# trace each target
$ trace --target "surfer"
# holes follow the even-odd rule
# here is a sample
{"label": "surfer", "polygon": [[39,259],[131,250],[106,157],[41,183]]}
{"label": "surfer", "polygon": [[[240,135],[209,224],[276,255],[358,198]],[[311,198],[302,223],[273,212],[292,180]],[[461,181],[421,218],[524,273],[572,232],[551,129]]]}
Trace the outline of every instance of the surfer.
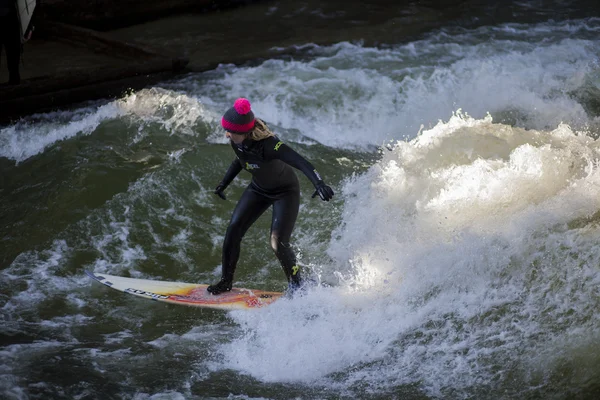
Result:
{"label": "surfer", "polygon": [[[15,0],[0,0],[0,60],[3,47],[6,51],[7,66],[9,73],[8,85],[16,85],[20,84],[20,76],[19,65],[21,54],[21,48],[22,44],[20,36],[21,32],[20,23],[17,10],[17,5]],[[34,28],[31,23],[24,34],[24,42],[30,39]]]}
{"label": "surfer", "polygon": [[313,198],[318,194],[322,200],[327,201],[332,199],[334,192],[323,180],[312,164],[280,140],[261,119],[255,118],[249,101],[244,98],[238,98],[222,117],[221,124],[224,129],[236,156],[214,193],[225,200],[224,191],[243,168],[252,173],[252,181],[242,195],[236,206],[227,229],[222,250],[222,277],[218,283],[208,286],[207,290],[214,295],[231,290],[234,274],[239,257],[241,240],[249,228],[269,207],[273,206],[271,229],[271,246],[280,262],[288,280],[288,288],[292,291],[298,288],[301,283],[300,273],[295,254],[290,244],[291,235],[299,211],[300,197],[299,181],[291,166],[302,171],[316,188]]}

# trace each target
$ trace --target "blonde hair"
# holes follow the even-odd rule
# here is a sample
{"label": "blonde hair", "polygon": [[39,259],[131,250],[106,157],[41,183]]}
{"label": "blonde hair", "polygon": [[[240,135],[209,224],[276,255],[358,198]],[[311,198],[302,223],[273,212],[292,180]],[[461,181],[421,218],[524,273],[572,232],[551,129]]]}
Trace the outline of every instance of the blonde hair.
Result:
{"label": "blonde hair", "polygon": [[259,141],[276,135],[268,128],[265,122],[260,119],[256,118],[254,127],[250,133],[248,134],[248,138],[255,141]]}

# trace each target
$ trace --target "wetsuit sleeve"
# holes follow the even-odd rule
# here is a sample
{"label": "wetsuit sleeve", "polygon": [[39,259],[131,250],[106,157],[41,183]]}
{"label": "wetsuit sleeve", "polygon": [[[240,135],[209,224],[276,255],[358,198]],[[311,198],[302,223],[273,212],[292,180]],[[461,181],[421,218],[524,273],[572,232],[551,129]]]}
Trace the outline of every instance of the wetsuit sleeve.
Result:
{"label": "wetsuit sleeve", "polygon": [[229,167],[225,175],[221,181],[220,185],[224,186],[222,187],[227,187],[239,173],[242,169],[242,167],[238,158],[235,158]]}
{"label": "wetsuit sleeve", "polygon": [[273,140],[269,140],[265,149],[265,157],[271,159],[278,159],[303,172],[315,187],[323,180],[312,164],[291,148],[281,141],[274,137]]}

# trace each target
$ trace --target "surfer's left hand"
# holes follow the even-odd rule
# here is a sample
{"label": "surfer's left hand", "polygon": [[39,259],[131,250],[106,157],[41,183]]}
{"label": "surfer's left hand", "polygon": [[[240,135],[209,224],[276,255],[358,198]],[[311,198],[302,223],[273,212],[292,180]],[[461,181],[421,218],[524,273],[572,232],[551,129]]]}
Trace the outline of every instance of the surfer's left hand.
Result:
{"label": "surfer's left hand", "polygon": [[321,180],[316,187],[316,191],[312,196],[313,199],[318,194],[323,201],[328,201],[332,199],[334,195],[334,192],[331,187],[327,185],[322,181]]}

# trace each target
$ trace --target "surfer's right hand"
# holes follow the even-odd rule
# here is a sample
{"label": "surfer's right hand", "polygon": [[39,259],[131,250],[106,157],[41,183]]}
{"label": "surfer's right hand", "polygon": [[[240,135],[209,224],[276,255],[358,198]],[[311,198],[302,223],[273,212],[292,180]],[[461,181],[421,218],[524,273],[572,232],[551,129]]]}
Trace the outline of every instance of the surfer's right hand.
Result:
{"label": "surfer's right hand", "polygon": [[218,196],[224,200],[226,200],[226,197],[223,192],[224,191],[226,187],[224,185],[220,184],[215,188],[214,194],[218,195]]}

